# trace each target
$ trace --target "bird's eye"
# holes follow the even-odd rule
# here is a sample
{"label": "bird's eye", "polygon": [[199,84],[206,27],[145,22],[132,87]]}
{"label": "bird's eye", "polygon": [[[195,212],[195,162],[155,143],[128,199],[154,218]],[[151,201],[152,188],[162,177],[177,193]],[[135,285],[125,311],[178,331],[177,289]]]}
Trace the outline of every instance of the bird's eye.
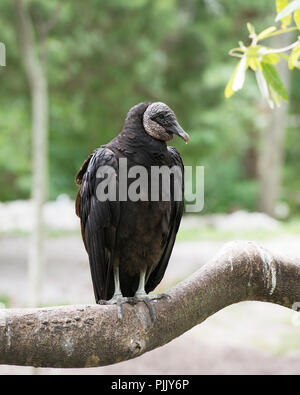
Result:
{"label": "bird's eye", "polygon": [[164,119],[164,115],[162,114],[158,114],[157,119],[159,120],[163,120]]}

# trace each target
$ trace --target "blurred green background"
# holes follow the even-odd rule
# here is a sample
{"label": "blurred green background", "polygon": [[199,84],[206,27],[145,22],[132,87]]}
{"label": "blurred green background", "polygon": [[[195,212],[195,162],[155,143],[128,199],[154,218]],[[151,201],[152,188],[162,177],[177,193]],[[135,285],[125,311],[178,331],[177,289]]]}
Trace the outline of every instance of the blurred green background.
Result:
{"label": "blurred green background", "polygon": [[[248,71],[245,88],[228,101],[224,97],[224,89],[236,64],[235,59],[228,56],[228,51],[240,41],[248,42],[246,23],[250,21],[258,31],[274,24],[276,1],[264,0],[163,0],[90,0],[85,2],[77,1],[64,1],[55,25],[48,37],[48,61],[47,72],[50,102],[49,169],[49,198],[54,199],[64,192],[74,199],[77,189],[73,178],[84,160],[95,148],[107,142],[121,130],[127,111],[136,103],[147,100],[165,101],[173,108],[181,124],[192,137],[187,146],[178,141],[172,142],[181,152],[185,165],[197,164],[205,166],[205,212],[228,212],[238,209],[257,210],[259,206],[259,180],[257,165],[260,137],[270,115],[262,105],[254,75]],[[31,143],[30,93],[24,70],[16,29],[16,19],[11,0],[2,0],[0,4],[1,41],[5,43],[7,52],[7,67],[0,68],[1,84],[0,111],[0,201],[30,198],[31,183]],[[281,186],[278,200],[287,203],[290,217],[300,213],[300,189],[299,166],[300,142],[298,109],[300,104],[300,72],[290,71],[291,86],[289,113],[286,126],[286,137],[283,141],[284,159],[281,168]],[[37,34],[39,24],[50,17],[60,1],[30,0],[29,9]]]}

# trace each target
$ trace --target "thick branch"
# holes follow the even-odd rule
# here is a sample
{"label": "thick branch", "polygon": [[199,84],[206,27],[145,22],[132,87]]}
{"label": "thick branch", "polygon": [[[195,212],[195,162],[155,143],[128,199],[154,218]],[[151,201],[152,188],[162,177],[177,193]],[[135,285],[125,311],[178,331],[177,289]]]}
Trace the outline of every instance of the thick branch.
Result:
{"label": "thick branch", "polygon": [[217,256],[190,277],[173,288],[169,292],[171,299],[161,299],[155,303],[157,322],[152,326],[147,307],[143,303],[133,306],[127,304],[123,306],[123,323],[118,320],[116,306],[81,305],[32,309],[16,309],[0,310],[0,364],[29,365],[43,367],[75,368],[107,365],[130,359],[163,345],[182,334],[219,310],[234,303],[249,300],[270,302],[291,308],[295,302],[300,301],[300,261],[273,254],[253,242],[238,241],[227,244]]}

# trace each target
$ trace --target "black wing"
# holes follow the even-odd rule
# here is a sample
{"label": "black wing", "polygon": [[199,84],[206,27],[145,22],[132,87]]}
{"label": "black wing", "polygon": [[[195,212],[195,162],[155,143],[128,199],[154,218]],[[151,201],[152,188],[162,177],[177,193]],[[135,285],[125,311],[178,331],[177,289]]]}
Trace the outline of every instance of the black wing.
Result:
{"label": "black wing", "polygon": [[[114,289],[112,274],[113,253],[115,245],[116,233],[120,214],[119,202],[109,201],[111,200],[101,201],[97,198],[96,193],[97,188],[100,182],[104,180],[104,174],[97,174],[98,169],[103,166],[109,166],[113,168],[117,175],[118,167],[118,162],[113,152],[105,146],[98,149],[85,161],[76,178],[77,183],[81,185],[76,201],[76,213],[80,217],[82,234],[83,240],[88,253],[91,273],[96,302],[100,299],[108,300],[111,297]],[[117,183],[115,188],[118,189]]]}
{"label": "black wing", "polygon": [[[169,226],[169,230],[167,235],[164,239],[162,243],[162,254],[160,260],[158,264],[154,270],[150,275],[146,283],[145,288],[147,293],[151,292],[161,281],[163,277],[169,261],[173,248],[176,237],[177,231],[178,231],[182,216],[184,207],[184,167],[180,155],[176,149],[172,147],[168,147],[168,151],[169,151],[173,161],[173,166],[177,166],[181,169],[182,177],[182,201],[174,201],[174,195],[172,195],[171,204],[171,212]],[[171,183],[171,192],[174,191]]]}

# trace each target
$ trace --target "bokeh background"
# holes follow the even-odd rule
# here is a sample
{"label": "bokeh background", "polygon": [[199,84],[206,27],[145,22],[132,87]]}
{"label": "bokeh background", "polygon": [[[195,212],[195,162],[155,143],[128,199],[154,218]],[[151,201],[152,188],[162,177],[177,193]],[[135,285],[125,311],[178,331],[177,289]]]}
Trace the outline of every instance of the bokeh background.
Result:
{"label": "bokeh background", "polygon": [[[201,165],[205,167],[205,203],[203,211],[197,215],[185,215],[165,278],[158,290],[163,291],[190,275],[218,251],[226,241],[239,238],[252,239],[271,249],[293,256],[300,256],[300,180],[299,176],[300,142],[300,71],[291,71],[283,64],[278,67],[289,92],[290,102],[273,112],[261,99],[253,73],[248,72],[244,89],[228,100],[224,98],[224,89],[237,62],[227,52],[241,41],[248,42],[247,22],[251,22],[259,31],[275,23],[275,0],[120,0],[52,1],[30,0],[24,3],[31,19],[36,45],[34,49],[44,67],[49,99],[48,167],[47,200],[43,211],[46,225],[45,248],[45,261],[41,276],[40,305],[94,303],[87,257],[80,237],[79,224],[74,211],[74,201],[77,191],[74,176],[87,156],[96,148],[112,139],[121,129],[128,109],[140,101],[164,101],[174,110],[180,123],[191,136],[190,144],[186,145],[180,140],[171,142],[180,151],[185,165]],[[75,373],[143,374],[264,373],[300,373],[300,321],[292,311],[275,305],[251,302],[231,306],[209,318],[205,322],[169,344],[134,360],[103,368],[78,370],[39,369],[39,373],[52,374]],[[0,202],[0,307],[25,307],[28,303],[28,253],[33,222],[32,187],[32,125],[31,90],[22,55],[22,43],[14,1],[2,0],[0,4],[1,41],[6,44],[6,67],[0,67]],[[0,366],[0,374],[31,374],[32,368]],[[274,47],[284,46],[282,39],[278,37],[271,42]],[[297,37],[290,34],[290,42]]]}

